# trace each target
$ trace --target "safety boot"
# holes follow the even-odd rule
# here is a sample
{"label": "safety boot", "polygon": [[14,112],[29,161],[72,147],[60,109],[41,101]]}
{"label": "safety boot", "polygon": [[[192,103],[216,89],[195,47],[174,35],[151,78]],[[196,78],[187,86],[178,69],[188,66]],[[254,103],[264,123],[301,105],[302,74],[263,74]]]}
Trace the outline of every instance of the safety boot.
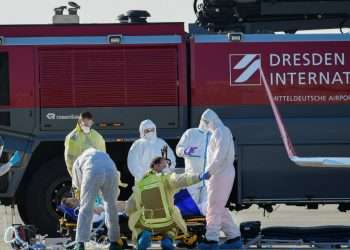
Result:
{"label": "safety boot", "polygon": [[109,250],[122,250],[123,248],[123,246],[119,243],[121,242],[110,242]]}
{"label": "safety boot", "polygon": [[146,250],[151,246],[151,242],[152,234],[150,231],[145,230],[139,235],[137,243],[136,250]]}
{"label": "safety boot", "polygon": [[164,236],[162,240],[161,241],[161,246],[162,250],[175,250],[173,243],[173,239],[172,238],[168,236]]}
{"label": "safety boot", "polygon": [[201,250],[217,250],[219,249],[219,245],[217,241],[209,240],[208,241],[205,237],[198,245],[198,249]]}
{"label": "safety boot", "polygon": [[218,247],[221,249],[241,249],[243,246],[242,242],[240,237],[235,237],[237,238],[230,239],[226,241]]}

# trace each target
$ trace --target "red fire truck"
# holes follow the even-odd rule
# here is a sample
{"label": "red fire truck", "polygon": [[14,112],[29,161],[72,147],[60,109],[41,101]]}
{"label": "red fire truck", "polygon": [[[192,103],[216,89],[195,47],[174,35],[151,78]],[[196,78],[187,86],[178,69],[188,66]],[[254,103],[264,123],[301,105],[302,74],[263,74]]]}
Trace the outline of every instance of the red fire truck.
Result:
{"label": "red fire truck", "polygon": [[[314,209],[319,204],[339,204],[339,209],[345,211],[350,208],[349,169],[315,169],[299,168],[290,162],[284,150],[261,80],[261,74],[265,75],[298,152],[305,156],[323,155],[350,157],[350,34],[317,35],[217,33],[185,32],[183,23],[129,23],[122,24],[6,25],[0,26],[0,135],[5,143],[5,149],[1,159],[4,163],[15,150],[20,151],[23,155],[20,167],[14,168],[0,179],[0,198],[3,205],[17,204],[21,217],[25,223],[34,224],[43,232],[55,233],[57,216],[55,209],[60,200],[71,188],[63,157],[64,146],[63,141],[68,132],[74,127],[79,113],[84,110],[92,112],[95,118],[95,128],[106,138],[108,151],[121,172],[123,181],[130,184],[127,189],[122,189],[121,200],[125,200],[129,196],[133,182],[126,165],[126,158],[130,145],[138,136],[138,124],[145,119],[151,119],[157,124],[159,136],[166,139],[173,148],[186,128],[197,126],[202,112],[207,108],[214,108],[235,136],[237,178],[231,201],[234,209],[247,208],[253,203],[270,210],[274,204],[304,205]],[[178,158],[178,166],[183,166],[182,161]]]}

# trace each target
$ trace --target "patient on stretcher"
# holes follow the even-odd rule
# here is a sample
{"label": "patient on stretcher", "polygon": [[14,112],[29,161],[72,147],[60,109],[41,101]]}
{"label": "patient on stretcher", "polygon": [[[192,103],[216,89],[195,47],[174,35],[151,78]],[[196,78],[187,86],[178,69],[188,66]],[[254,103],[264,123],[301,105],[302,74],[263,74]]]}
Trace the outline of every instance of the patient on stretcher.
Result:
{"label": "patient on stretcher", "polygon": [[[65,214],[65,216],[74,221],[77,221],[78,217],[79,209],[79,200],[75,198],[63,198],[60,205],[59,205],[58,209]],[[105,219],[105,214],[103,204],[103,200],[98,197],[96,199],[95,209],[94,207],[93,223],[97,223],[100,222]]]}

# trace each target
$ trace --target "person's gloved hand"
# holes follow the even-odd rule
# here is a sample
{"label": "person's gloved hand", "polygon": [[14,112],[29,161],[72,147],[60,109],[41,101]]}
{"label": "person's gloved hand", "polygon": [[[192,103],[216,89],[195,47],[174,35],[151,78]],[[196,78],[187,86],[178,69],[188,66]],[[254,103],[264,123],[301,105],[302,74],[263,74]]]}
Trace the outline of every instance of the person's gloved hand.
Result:
{"label": "person's gloved hand", "polygon": [[20,155],[19,151],[15,151],[15,152],[10,159],[9,162],[13,166],[19,165],[19,164],[21,160],[21,153]]}
{"label": "person's gloved hand", "polygon": [[102,206],[104,203],[103,199],[98,195],[97,194],[95,201],[95,206]]}
{"label": "person's gloved hand", "polygon": [[199,175],[199,180],[203,181],[204,180],[208,180],[211,176],[209,172],[206,172]]}
{"label": "person's gloved hand", "polygon": [[195,151],[198,147],[187,147],[184,151],[184,155],[187,156],[192,156]]}

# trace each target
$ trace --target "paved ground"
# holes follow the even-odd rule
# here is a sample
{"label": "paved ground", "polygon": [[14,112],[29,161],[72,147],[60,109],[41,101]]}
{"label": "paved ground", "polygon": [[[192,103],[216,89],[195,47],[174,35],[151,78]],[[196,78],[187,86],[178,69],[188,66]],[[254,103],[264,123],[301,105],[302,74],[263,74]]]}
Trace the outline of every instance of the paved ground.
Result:
{"label": "paved ground", "polygon": [[[350,212],[346,213],[341,213],[337,211],[336,206],[324,206],[317,210],[307,210],[301,207],[292,207],[280,206],[276,211],[271,214],[267,214],[264,218],[263,210],[253,207],[248,210],[233,214],[237,223],[244,221],[255,220],[260,220],[264,226],[304,226],[327,225],[350,225]],[[2,240],[4,231],[11,223],[11,209],[0,206],[0,233],[1,237],[0,250],[8,250],[10,248],[4,244]],[[16,214],[14,222],[21,223],[17,212]]]}

